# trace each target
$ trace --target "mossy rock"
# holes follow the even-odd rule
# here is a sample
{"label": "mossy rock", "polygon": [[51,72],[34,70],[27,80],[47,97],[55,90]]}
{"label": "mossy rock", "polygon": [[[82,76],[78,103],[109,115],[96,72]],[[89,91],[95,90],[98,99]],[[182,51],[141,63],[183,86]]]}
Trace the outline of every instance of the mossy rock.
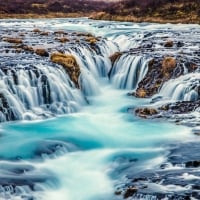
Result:
{"label": "mossy rock", "polygon": [[71,41],[66,37],[62,37],[60,38],[55,38],[56,40],[62,43],[65,43]]}
{"label": "mossy rock", "polygon": [[135,110],[136,115],[143,118],[147,118],[158,114],[159,113],[157,109],[153,108],[149,108],[145,107],[146,108],[139,108]]}
{"label": "mossy rock", "polygon": [[172,47],[173,47],[174,43],[172,40],[170,40],[166,41],[166,43],[164,45],[164,47],[169,47],[167,48]]}
{"label": "mossy rock", "polygon": [[65,54],[57,52],[55,53],[53,53],[50,58],[52,62],[57,64],[62,65],[68,74],[70,78],[74,83],[77,88],[81,88],[79,86],[78,78],[79,80],[80,72],[80,68],[74,56],[70,54]]}
{"label": "mossy rock", "polygon": [[37,55],[44,57],[48,57],[49,55],[48,51],[44,49],[36,49],[35,52]]}
{"label": "mossy rock", "polygon": [[2,39],[4,40],[3,41],[10,43],[18,44],[22,44],[23,42],[21,38],[17,38],[7,37]]}

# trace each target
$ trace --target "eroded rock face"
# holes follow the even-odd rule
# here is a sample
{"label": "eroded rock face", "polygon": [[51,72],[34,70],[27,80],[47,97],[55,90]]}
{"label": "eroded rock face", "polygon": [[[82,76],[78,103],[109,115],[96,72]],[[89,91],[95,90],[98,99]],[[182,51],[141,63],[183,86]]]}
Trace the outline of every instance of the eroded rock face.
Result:
{"label": "eroded rock face", "polygon": [[78,88],[80,87],[78,81],[78,80],[80,73],[80,68],[74,56],[73,55],[69,55],[68,53],[68,55],[57,52],[58,53],[53,53],[50,58],[52,62],[63,66],[66,71],[69,75],[70,79],[74,82],[75,86]]}

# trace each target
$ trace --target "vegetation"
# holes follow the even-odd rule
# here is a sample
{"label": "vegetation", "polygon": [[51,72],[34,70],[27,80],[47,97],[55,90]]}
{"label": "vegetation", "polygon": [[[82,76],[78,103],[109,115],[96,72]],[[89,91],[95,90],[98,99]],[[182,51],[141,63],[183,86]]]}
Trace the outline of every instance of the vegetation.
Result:
{"label": "vegetation", "polygon": [[0,17],[2,18],[15,16],[13,17],[27,18],[38,17],[72,17],[89,16],[94,19],[118,20],[121,21],[133,21],[140,22],[144,21],[163,22],[171,22],[178,23],[176,22],[193,23],[200,23],[200,7],[199,0],[139,0],[117,0],[113,1],[93,0],[27,0],[9,0],[5,1],[0,1]]}

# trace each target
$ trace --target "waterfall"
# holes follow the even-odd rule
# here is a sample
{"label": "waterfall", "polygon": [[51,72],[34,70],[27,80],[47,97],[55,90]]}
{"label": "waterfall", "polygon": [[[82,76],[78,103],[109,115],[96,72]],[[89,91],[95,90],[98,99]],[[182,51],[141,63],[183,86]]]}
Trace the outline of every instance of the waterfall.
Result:
{"label": "waterfall", "polygon": [[123,54],[114,64],[110,74],[111,81],[117,88],[126,89],[134,89],[136,88],[138,83],[140,82],[147,72],[148,68],[148,61],[150,61],[142,56],[136,56],[129,54]]}
{"label": "waterfall", "polygon": [[73,112],[78,111],[80,106],[86,102],[80,92],[76,89],[74,87],[68,76],[62,68],[49,66],[44,64],[36,64],[25,67],[19,65],[14,68],[10,67],[0,69],[0,97],[1,101],[0,112],[0,121],[8,121],[13,120],[28,119],[41,118],[54,115],[55,114],[61,114]]}
{"label": "waterfall", "polygon": [[95,95],[99,94],[100,90],[100,84],[99,86],[100,78],[105,77],[106,79],[111,68],[111,62],[109,58],[109,56],[118,50],[117,46],[116,44],[112,42],[107,40],[103,40],[101,45],[97,45],[93,48],[92,49],[90,45],[84,44],[80,44],[76,46],[68,47],[68,48],[64,50],[66,54],[71,54],[76,58],[77,62],[79,65],[81,70],[81,74],[79,80],[81,88],[82,91],[84,95],[88,96]]}
{"label": "waterfall", "polygon": [[200,73],[193,73],[185,75],[184,75],[176,79],[172,79],[165,83],[162,87],[160,91],[159,96],[161,96],[169,98],[173,100],[180,101],[194,101],[199,100],[200,96]]}

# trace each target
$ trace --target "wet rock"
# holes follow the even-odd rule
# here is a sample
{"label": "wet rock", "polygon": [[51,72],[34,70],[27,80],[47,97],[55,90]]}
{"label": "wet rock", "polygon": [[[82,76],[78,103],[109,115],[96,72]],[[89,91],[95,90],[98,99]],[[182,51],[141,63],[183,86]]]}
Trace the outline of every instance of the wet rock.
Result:
{"label": "wet rock", "polygon": [[143,118],[151,117],[151,116],[159,114],[158,113],[158,111],[154,108],[149,108],[145,107],[147,108],[139,108],[135,110],[136,115]]}
{"label": "wet rock", "polygon": [[68,38],[64,37],[60,38],[56,38],[56,40],[62,43],[65,43],[70,41]]}
{"label": "wet rock", "polygon": [[110,59],[112,64],[116,63],[114,62],[116,61],[122,56],[122,52],[115,52],[114,54],[109,57],[109,59]]}
{"label": "wet rock", "polygon": [[126,199],[132,196],[136,193],[138,189],[135,187],[130,187],[132,188],[129,188],[125,191],[124,195],[124,199]]}
{"label": "wet rock", "polygon": [[200,160],[196,160],[198,161],[189,161],[185,163],[185,166],[188,168],[195,168],[200,167]]}
{"label": "wet rock", "polygon": [[166,43],[164,45],[164,47],[173,47],[174,44],[172,40],[170,40],[166,41]]}
{"label": "wet rock", "polygon": [[33,53],[34,51],[33,47],[31,46],[23,45],[21,48],[25,51]]}
{"label": "wet rock", "polygon": [[24,43],[23,42],[21,38],[17,38],[7,37],[2,39],[4,40],[3,41],[10,43],[20,44]]}
{"label": "wet rock", "polygon": [[32,32],[37,33],[41,33],[41,30],[37,28],[35,28],[35,30],[34,28]]}
{"label": "wet rock", "polygon": [[40,35],[43,36],[48,36],[49,34],[49,32],[41,32]]}
{"label": "wet rock", "polygon": [[44,57],[48,57],[49,55],[48,51],[44,49],[36,49],[35,52],[37,55]]}
{"label": "wet rock", "polygon": [[93,36],[88,36],[90,37],[86,37],[85,40],[91,45],[95,45],[97,43],[98,39]]}
{"label": "wet rock", "polygon": [[74,56],[69,54],[67,55],[68,54],[57,53],[53,53],[50,58],[52,62],[57,64],[62,65],[68,74],[70,78],[74,83],[77,88],[80,88],[78,80],[79,78],[80,72],[80,68]]}
{"label": "wet rock", "polygon": [[198,69],[198,67],[195,63],[191,62],[186,62],[182,60],[181,59],[181,58],[177,59],[171,56],[166,56],[162,57],[156,57],[149,61],[148,66],[148,71],[144,78],[140,81],[137,88],[135,93],[131,94],[139,98],[147,98],[152,96],[158,92],[164,83],[172,78],[177,78],[185,73],[184,71],[184,67],[182,66],[185,66],[188,71],[189,72],[193,72]]}

